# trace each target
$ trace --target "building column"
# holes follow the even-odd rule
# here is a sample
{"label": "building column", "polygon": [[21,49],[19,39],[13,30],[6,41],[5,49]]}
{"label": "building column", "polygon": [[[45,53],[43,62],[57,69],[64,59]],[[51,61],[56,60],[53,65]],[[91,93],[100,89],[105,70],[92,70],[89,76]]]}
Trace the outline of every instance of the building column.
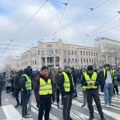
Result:
{"label": "building column", "polygon": [[47,57],[45,57],[45,66],[47,66]]}
{"label": "building column", "polygon": [[56,66],[56,57],[54,55],[54,69]]}

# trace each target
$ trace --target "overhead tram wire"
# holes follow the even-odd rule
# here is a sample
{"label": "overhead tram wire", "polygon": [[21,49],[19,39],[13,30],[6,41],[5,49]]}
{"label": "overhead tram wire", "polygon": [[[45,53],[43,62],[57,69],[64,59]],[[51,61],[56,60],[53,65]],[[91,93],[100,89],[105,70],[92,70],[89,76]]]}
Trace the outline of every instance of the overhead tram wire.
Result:
{"label": "overhead tram wire", "polygon": [[[64,16],[65,14],[65,12],[67,8],[67,6],[70,1],[71,0],[67,0],[69,1],[67,3],[63,3],[65,6],[63,12],[63,13],[60,20],[58,25],[57,32],[58,32],[61,24]],[[56,34],[53,39],[54,39],[58,36]]]}
{"label": "overhead tram wire", "polygon": [[89,8],[90,11],[89,11],[81,16],[77,18],[68,24],[63,27],[57,32],[52,32],[54,33],[47,35],[49,34],[42,36],[44,37],[48,37],[52,36],[61,31],[65,29],[69,26],[77,21],[81,18],[85,17],[86,16],[95,10],[109,1],[111,0],[107,0],[105,1],[94,8]]}
{"label": "overhead tram wire", "polygon": [[105,28],[105,26],[114,19],[119,15],[120,15],[120,14],[118,14],[116,15],[104,23],[99,27],[95,30],[93,30],[95,31],[89,34],[79,36],[79,38],[82,37],[84,37],[96,34],[97,33],[101,33],[99,32],[94,32],[98,30],[99,31],[102,27],[103,29],[103,25]]}
{"label": "overhead tram wire", "polygon": [[[11,41],[12,42],[19,36],[28,25],[39,12],[44,6],[48,1],[49,0],[45,0],[45,1],[42,5],[42,7],[41,5],[39,9],[38,7],[38,9],[32,17],[26,22],[22,28]],[[5,51],[4,49],[4,51],[3,54]],[[5,49],[7,49],[6,47]]]}

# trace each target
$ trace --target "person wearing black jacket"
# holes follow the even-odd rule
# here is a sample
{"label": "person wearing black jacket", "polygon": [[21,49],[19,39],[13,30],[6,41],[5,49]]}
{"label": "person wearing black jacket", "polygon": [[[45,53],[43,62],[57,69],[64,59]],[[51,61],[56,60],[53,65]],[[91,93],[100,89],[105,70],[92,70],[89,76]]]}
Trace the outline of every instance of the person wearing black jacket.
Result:
{"label": "person wearing black jacket", "polygon": [[30,67],[28,67],[24,69],[24,72],[21,78],[21,94],[22,100],[21,98],[22,102],[22,117],[25,118],[29,118],[32,116],[27,113],[27,105],[29,101],[30,95],[32,88],[32,81],[30,75],[31,77],[32,72],[32,68]]}
{"label": "person wearing black jacket", "polygon": [[20,104],[19,97],[19,93],[21,90],[21,81],[20,80],[23,73],[23,71],[21,70],[17,73],[16,74],[14,84],[15,95],[16,101],[17,103],[15,107],[17,108]]}
{"label": "person wearing black jacket", "polygon": [[104,72],[102,67],[100,67],[98,74],[98,78],[100,82],[100,88],[101,92],[104,92]]}
{"label": "person wearing black jacket", "polygon": [[65,73],[64,71],[59,74],[59,77],[58,84],[61,91],[62,96],[63,100],[63,120],[72,120],[70,117],[70,112],[72,104],[72,100],[74,91],[74,84],[71,71],[71,67],[67,66],[65,66]]}
{"label": "person wearing black jacket", "polygon": [[85,72],[81,81],[82,85],[86,86],[87,98],[88,106],[90,115],[89,120],[93,120],[94,118],[94,113],[93,104],[92,106],[93,98],[95,102],[99,113],[101,118],[100,120],[105,120],[102,110],[102,109],[99,96],[98,90],[99,80],[96,72],[93,71],[93,66],[90,65],[89,67],[88,65],[87,72],[86,74]]}
{"label": "person wearing black jacket", "polygon": [[2,75],[0,75],[0,106],[2,106],[2,96],[1,98],[2,94],[2,91],[5,83],[4,79]]}

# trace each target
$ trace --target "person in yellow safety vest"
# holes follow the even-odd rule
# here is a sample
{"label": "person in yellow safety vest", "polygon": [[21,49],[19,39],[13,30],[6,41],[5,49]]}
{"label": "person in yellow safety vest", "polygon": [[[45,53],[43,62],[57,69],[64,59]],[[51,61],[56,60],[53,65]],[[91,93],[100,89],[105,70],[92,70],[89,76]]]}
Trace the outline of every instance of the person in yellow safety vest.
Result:
{"label": "person in yellow safety vest", "polygon": [[72,104],[72,100],[74,92],[74,84],[72,75],[71,71],[71,67],[69,66],[65,66],[65,70],[64,68],[65,71],[61,72],[59,76],[58,84],[61,91],[62,96],[63,100],[63,120],[72,120],[72,118],[70,116],[70,112]]}
{"label": "person in yellow safety vest", "polygon": [[113,70],[111,70],[111,66],[108,64],[105,65],[104,74],[104,99],[105,105],[106,107],[110,107],[111,105],[113,93],[113,86],[114,88],[113,83],[113,78],[115,71]]}
{"label": "person in yellow safety vest", "polygon": [[[87,102],[87,95],[86,90],[86,86],[84,86],[81,84],[81,88],[83,96],[83,104],[80,106],[82,107],[86,106]],[[82,76],[86,73],[86,69],[84,69],[83,68],[82,73],[81,79],[82,79]],[[79,81],[81,82],[81,80]]]}
{"label": "person in yellow safety vest", "polygon": [[39,79],[35,81],[34,92],[35,92],[35,96],[37,104],[38,110],[39,108],[38,116],[38,120],[43,120],[43,114],[44,116],[44,120],[49,120],[49,114],[51,109],[51,105],[54,101],[54,95],[53,82],[50,78],[49,76],[48,67],[44,66],[41,68],[40,75]]}
{"label": "person in yellow safety vest", "polygon": [[89,120],[93,120],[94,118],[94,109],[92,104],[93,100],[93,98],[95,102],[99,113],[100,115],[100,120],[105,120],[102,110],[102,109],[99,96],[98,90],[99,80],[96,72],[94,72],[92,64],[91,66],[90,64],[87,68],[87,72],[83,74],[83,79],[82,77],[81,84],[84,86],[86,86],[87,98],[88,107],[90,115]]}
{"label": "person in yellow safety vest", "polygon": [[30,118],[31,116],[31,115],[27,113],[27,105],[29,101],[30,95],[32,88],[32,80],[31,79],[32,69],[29,65],[28,67],[24,69],[24,72],[21,77],[21,95],[22,99],[21,97],[22,107],[22,115],[23,119]]}

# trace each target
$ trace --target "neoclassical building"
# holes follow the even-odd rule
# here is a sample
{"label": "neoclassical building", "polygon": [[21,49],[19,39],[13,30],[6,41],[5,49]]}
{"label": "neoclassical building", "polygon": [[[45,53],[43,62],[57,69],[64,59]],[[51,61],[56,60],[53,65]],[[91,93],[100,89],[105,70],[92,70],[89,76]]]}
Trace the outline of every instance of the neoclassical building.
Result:
{"label": "neoclassical building", "polygon": [[[78,68],[82,68],[87,66],[90,65],[98,66],[102,65],[106,63],[111,63],[115,64],[115,60],[113,63],[113,60],[115,56],[112,56],[112,60],[110,57],[110,53],[106,52],[106,47],[107,49],[107,51],[111,51],[114,45],[116,47],[115,48],[117,51],[119,46],[117,46],[116,45],[120,44],[120,42],[105,38],[100,38],[95,40],[95,47],[87,47],[78,45],[68,44],[64,44],[62,40],[59,40],[55,42],[43,42],[39,41],[38,44],[38,46],[32,48],[27,51],[20,56],[20,59],[17,60],[12,60],[13,64],[15,62],[14,66],[13,67],[12,65],[13,69],[20,70],[18,69],[23,69],[27,66],[31,66],[34,69],[40,69],[42,65],[45,65],[51,67],[60,67],[64,68],[65,65],[68,65],[73,66]],[[110,46],[107,48],[106,45]],[[117,44],[115,43],[117,42],[118,42]],[[118,58],[117,59],[118,61]]]}

